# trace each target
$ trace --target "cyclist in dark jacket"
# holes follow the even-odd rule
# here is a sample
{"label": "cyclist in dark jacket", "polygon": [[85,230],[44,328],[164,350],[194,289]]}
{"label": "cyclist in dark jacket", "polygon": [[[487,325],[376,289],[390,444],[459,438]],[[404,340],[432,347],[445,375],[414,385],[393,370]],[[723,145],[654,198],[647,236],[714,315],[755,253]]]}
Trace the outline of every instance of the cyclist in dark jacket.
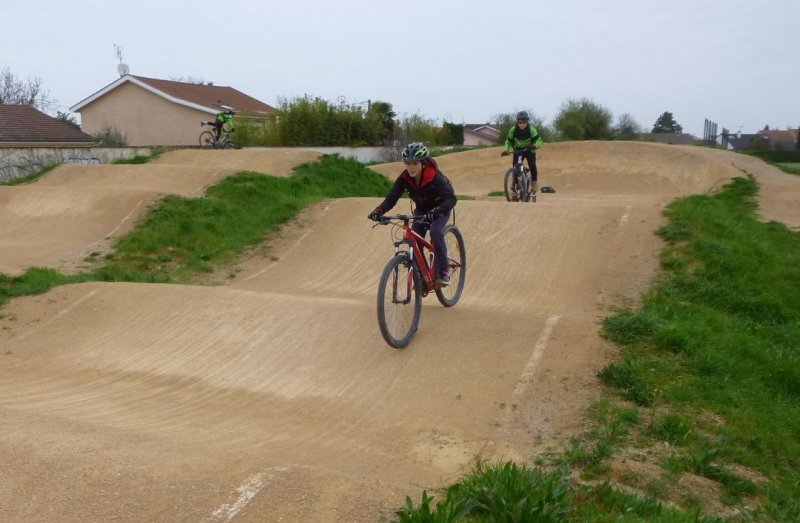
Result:
{"label": "cyclist in dark jacket", "polygon": [[536,150],[542,147],[543,142],[536,128],[529,124],[529,116],[527,112],[522,111],[517,114],[517,124],[509,130],[507,134],[502,155],[505,156],[518,149],[523,149],[514,153],[515,158],[512,158],[512,166],[515,165],[516,155],[520,154],[527,160],[532,179],[534,184],[533,189],[534,193],[538,188],[538,173],[536,165]]}
{"label": "cyclist in dark jacket", "polygon": [[369,214],[368,218],[377,221],[397,204],[400,197],[407,191],[415,205],[414,216],[426,215],[426,221],[416,221],[413,225],[413,230],[424,237],[429,227],[435,256],[434,262],[437,273],[437,286],[449,286],[447,251],[443,231],[450,218],[451,212],[457,201],[453,188],[448,178],[440,171],[436,162],[430,156],[427,148],[423,143],[416,142],[406,146],[401,155],[406,168],[395,181],[384,201]]}

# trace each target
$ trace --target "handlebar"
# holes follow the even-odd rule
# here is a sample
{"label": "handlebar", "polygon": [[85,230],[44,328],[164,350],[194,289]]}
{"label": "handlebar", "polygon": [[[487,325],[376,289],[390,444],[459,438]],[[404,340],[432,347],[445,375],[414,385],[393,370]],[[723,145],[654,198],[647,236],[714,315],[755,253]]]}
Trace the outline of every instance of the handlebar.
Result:
{"label": "handlebar", "polygon": [[[536,150],[536,147],[526,146],[524,147],[515,147],[513,151],[514,154],[528,150]],[[501,154],[501,156],[507,156],[513,153],[510,152],[504,150]]]}
{"label": "handlebar", "polygon": [[427,221],[424,215],[400,214],[395,214],[391,215],[387,214],[383,214],[379,220],[374,220],[377,222],[376,225],[386,225],[391,223],[400,221],[404,222],[409,221],[413,222],[416,221]]}

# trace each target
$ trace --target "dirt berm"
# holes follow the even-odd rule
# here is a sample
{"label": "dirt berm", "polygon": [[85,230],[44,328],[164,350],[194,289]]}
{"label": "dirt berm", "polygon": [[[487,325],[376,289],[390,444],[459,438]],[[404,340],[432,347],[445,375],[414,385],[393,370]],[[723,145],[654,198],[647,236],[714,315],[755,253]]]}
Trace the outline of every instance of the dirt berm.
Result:
{"label": "dirt berm", "polygon": [[[456,218],[467,244],[468,274],[463,299],[449,310],[427,297],[417,337],[404,351],[387,347],[379,333],[375,311],[377,279],[392,250],[388,227],[372,228],[366,217],[379,198],[330,200],[309,210],[279,235],[271,257],[246,259],[228,285],[206,286],[91,283],[60,287],[43,295],[12,300],[0,312],[0,512],[4,521],[374,521],[402,505],[405,498],[450,483],[470,469],[474,458],[527,460],[536,451],[559,446],[582,427],[585,409],[599,389],[595,374],[615,353],[598,335],[600,319],[619,306],[633,304],[655,275],[662,242],[655,236],[664,206],[678,196],[715,190],[732,177],[752,173],[762,185],[761,214],[800,227],[800,180],[750,158],[725,151],[642,143],[587,142],[547,144],[540,154],[541,183],[557,189],[534,204],[509,203],[488,193],[502,189],[502,176],[510,162],[495,148],[448,155],[438,160],[459,194],[477,198],[458,202]],[[0,187],[0,272],[14,275],[33,265],[78,270],[87,253],[100,252],[132,226],[165,193],[195,195],[227,174],[245,169],[286,176],[294,165],[315,158],[314,153],[283,150],[183,151],[166,154],[154,163],[134,166],[62,166],[31,185]],[[374,167],[393,178],[401,167],[390,164]]]}

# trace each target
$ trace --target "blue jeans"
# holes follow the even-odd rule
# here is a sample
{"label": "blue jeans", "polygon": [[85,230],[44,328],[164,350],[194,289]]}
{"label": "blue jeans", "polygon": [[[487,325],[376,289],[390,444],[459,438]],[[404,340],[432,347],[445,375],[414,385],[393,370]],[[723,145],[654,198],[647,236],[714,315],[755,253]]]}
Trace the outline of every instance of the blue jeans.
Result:
{"label": "blue jeans", "polygon": [[429,225],[422,222],[415,222],[412,227],[415,232],[425,238],[426,231],[430,228],[430,240],[434,249],[434,261],[436,272],[439,277],[447,275],[448,271],[447,254],[447,249],[444,238],[444,229],[450,219],[451,212],[450,211],[440,216]]}

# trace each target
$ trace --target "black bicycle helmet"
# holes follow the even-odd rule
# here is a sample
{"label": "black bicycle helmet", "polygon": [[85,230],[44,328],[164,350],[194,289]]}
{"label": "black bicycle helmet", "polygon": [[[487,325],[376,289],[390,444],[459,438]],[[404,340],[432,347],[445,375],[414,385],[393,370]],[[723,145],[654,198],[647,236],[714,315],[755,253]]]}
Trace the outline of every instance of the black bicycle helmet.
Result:
{"label": "black bicycle helmet", "polygon": [[529,116],[527,112],[525,111],[521,111],[517,113],[517,120],[523,120],[527,121],[529,120]]}
{"label": "black bicycle helmet", "polygon": [[429,158],[429,150],[422,142],[415,142],[407,145],[402,152],[401,156],[403,161],[421,161]]}

